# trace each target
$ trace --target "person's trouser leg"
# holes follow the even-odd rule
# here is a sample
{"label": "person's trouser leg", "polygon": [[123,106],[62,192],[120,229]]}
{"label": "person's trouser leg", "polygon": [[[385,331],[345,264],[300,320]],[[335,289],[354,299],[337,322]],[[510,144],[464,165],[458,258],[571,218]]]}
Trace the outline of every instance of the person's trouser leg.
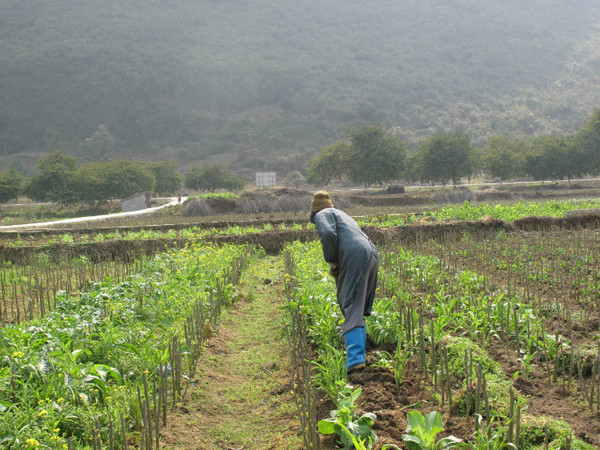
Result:
{"label": "person's trouser leg", "polygon": [[370,313],[371,305],[366,303],[372,301],[372,294],[376,287],[378,269],[379,261],[374,257],[362,282],[357,286],[353,302],[349,304],[343,312],[344,322],[342,326],[342,330],[344,334],[357,327],[365,327],[364,317],[365,313]]}
{"label": "person's trouser leg", "polygon": [[357,288],[355,295],[355,301],[350,304],[343,312],[345,320],[342,329],[344,334],[347,357],[347,370],[359,368],[365,365],[366,355],[366,326],[364,318],[365,313],[369,313],[373,295],[372,295],[376,285],[378,269],[378,260],[373,258],[366,275],[365,279]]}

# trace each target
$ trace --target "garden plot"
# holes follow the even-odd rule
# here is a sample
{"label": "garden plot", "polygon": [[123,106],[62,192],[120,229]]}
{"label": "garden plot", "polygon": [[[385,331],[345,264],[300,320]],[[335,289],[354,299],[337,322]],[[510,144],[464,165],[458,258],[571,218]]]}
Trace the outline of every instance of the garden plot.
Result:
{"label": "garden plot", "polygon": [[160,429],[167,421],[167,409],[177,404],[185,395],[187,380],[193,379],[197,369],[197,360],[208,330],[215,325],[222,307],[233,300],[233,289],[253,250],[245,246],[190,245],[183,249],[164,253],[143,262],[138,273],[132,274],[119,284],[109,280],[92,284],[74,296],[61,291],[52,311],[45,316],[16,326],[12,325],[0,329],[0,447],[8,448],[123,448],[127,445],[150,449],[158,442]]}
{"label": "garden plot", "polygon": [[[477,442],[518,443],[519,448],[596,448],[600,443],[600,425],[596,416],[599,407],[598,356],[594,332],[589,331],[589,341],[575,341],[568,325],[560,330],[550,325],[548,313],[556,308],[556,303],[544,297],[528,297],[512,283],[492,282],[485,273],[460,268],[449,256],[443,259],[419,253],[419,243],[411,250],[400,247],[382,249],[381,283],[373,314],[367,321],[369,367],[364,371],[346,376],[334,286],[322,261],[319,243],[292,245],[287,252],[289,305],[293,334],[306,340],[314,362],[313,372],[303,369],[301,360],[297,360],[298,405],[308,419],[304,425],[307,443],[331,448],[337,439],[310,434],[320,420],[330,417],[330,409],[340,412],[351,403],[353,414],[345,425],[359,422],[364,413],[374,413],[377,417],[371,429],[380,437],[374,448],[387,444],[401,445],[407,424],[406,415],[415,409],[427,414],[435,410],[443,416],[446,431],[438,436],[452,434],[477,448]],[[425,243],[422,248],[432,254],[431,248],[441,248],[441,244]],[[353,396],[347,385],[362,389],[359,397]],[[445,253],[453,254],[454,243],[449,243]],[[565,317],[564,309],[557,309],[558,317]],[[311,377],[310,384],[303,380],[302,375]]]}
{"label": "garden plot", "polygon": [[[600,429],[600,365],[598,355],[599,232],[578,226],[567,232],[548,228],[545,232],[515,231],[513,226],[473,233],[442,233],[436,239],[423,239],[418,224],[401,246],[394,244],[398,229],[370,228],[382,236],[380,286],[373,315],[368,319],[368,367],[347,377],[334,286],[323,261],[319,242],[291,244],[285,254],[288,299],[285,309],[290,318],[287,329],[293,365],[292,389],[306,446],[333,448],[338,444],[337,429],[322,422],[320,429],[333,435],[319,434],[319,422],[331,418],[331,410],[348,412],[349,423],[364,424],[380,437],[373,449],[386,444],[402,446],[409,414],[438,412],[446,430],[437,437],[453,435],[477,447],[477,442],[518,442],[521,448],[598,448]],[[197,243],[206,237],[196,229],[126,234],[124,231],[76,237],[68,234],[44,237],[48,246],[96,246],[94,252],[109,242],[130,258],[112,262],[87,258],[66,259],[63,266],[42,251],[27,266],[5,264],[0,276],[4,294],[0,307],[4,324],[0,358],[0,445],[56,448],[71,443],[76,449],[113,441],[148,447],[157,442],[166,418],[166,409],[177,403],[192,377],[208,323],[215,324],[221,305],[233,300],[235,281],[248,259],[248,246]],[[277,249],[289,241],[315,239],[314,230],[294,224],[231,228],[222,239],[261,235]],[[153,252],[164,251],[169,240],[181,239],[181,247],[153,257],[132,258],[130,250],[141,242],[156,242]],[[4,251],[26,246],[27,236],[4,243]]]}

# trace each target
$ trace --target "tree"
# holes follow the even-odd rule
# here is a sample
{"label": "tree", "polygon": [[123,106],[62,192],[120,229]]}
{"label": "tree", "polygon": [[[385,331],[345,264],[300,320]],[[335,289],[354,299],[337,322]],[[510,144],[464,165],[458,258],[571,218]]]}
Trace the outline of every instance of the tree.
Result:
{"label": "tree", "polygon": [[103,196],[105,199],[126,198],[132,195],[143,192],[153,192],[156,184],[155,178],[151,170],[146,166],[134,160],[119,159],[109,161],[100,165]]}
{"label": "tree", "polygon": [[586,123],[579,129],[574,137],[575,141],[574,145],[579,147],[587,159],[589,169],[590,169],[588,173],[596,173],[600,172],[600,109],[595,109],[594,111]]}
{"label": "tree", "polygon": [[10,200],[17,199],[21,189],[22,181],[22,177],[15,169],[7,170],[0,169],[0,203],[4,203]]}
{"label": "tree", "polygon": [[421,179],[421,175],[423,171],[422,166],[423,162],[422,153],[413,151],[407,154],[406,161],[406,166],[404,178],[408,181],[413,183],[418,181]]}
{"label": "tree", "polygon": [[404,143],[397,137],[389,132],[385,131],[381,125],[366,124],[358,128],[350,128],[346,133],[350,143],[346,156],[347,166],[347,174],[350,180],[365,185],[380,184],[398,179],[403,175],[405,164]]}
{"label": "tree", "polygon": [[577,144],[576,140],[570,137],[546,136],[541,136],[534,139],[530,142],[531,148],[531,153],[527,156],[526,165],[526,170],[528,174],[537,180],[544,180],[548,179],[556,181],[566,178],[571,182],[571,179],[591,172],[593,169],[590,164],[590,161],[583,149]]}
{"label": "tree", "polygon": [[322,153],[312,159],[308,172],[307,182],[313,185],[328,185],[332,179],[341,179],[344,173],[345,159],[349,151],[349,143],[344,140],[340,140],[335,143],[323,148]]}
{"label": "tree", "polygon": [[461,177],[470,176],[473,172],[473,163],[472,159],[473,149],[469,137],[465,133],[459,132],[457,133],[437,134],[423,140],[420,144],[420,149],[422,153],[421,180],[427,182],[439,182],[445,185],[451,180],[455,187]]}
{"label": "tree", "polygon": [[566,174],[570,187],[572,178],[581,177],[594,171],[592,167],[590,167],[588,156],[583,148],[578,143],[576,139],[571,136],[565,139],[566,153]]}
{"label": "tree", "polygon": [[153,173],[146,165],[134,160],[119,159],[105,162],[96,162],[84,164],[72,177],[72,185],[76,192],[74,204],[81,202],[92,204],[98,202],[104,202],[111,199],[122,199],[141,192],[153,192],[156,183]]}
{"label": "tree", "polygon": [[117,153],[116,140],[105,124],[100,124],[89,139],[87,139],[84,145],[86,152],[86,157],[95,160],[106,159]]}
{"label": "tree", "polygon": [[154,162],[148,163],[148,168],[154,175],[156,183],[155,192],[159,194],[174,194],[181,189],[182,181],[182,177],[177,172],[177,162],[172,159],[162,162]]}
{"label": "tree", "polygon": [[555,182],[566,177],[567,173],[567,154],[565,144],[562,138],[550,136],[544,136],[540,138],[540,143],[543,147],[543,152],[542,154],[546,161],[546,166],[548,170],[550,178]]}
{"label": "tree", "polygon": [[107,184],[104,180],[104,172],[103,168],[106,163],[87,163],[80,167],[80,168],[74,175],[73,183],[78,194],[77,200],[80,202],[90,204],[106,202],[109,198],[106,186]]}
{"label": "tree", "polygon": [[206,164],[201,167],[192,165],[186,174],[184,184],[186,188],[204,191],[208,191],[213,192],[218,189],[237,190],[242,189],[245,184],[243,180],[222,165],[218,164]]}
{"label": "tree", "polygon": [[[60,150],[38,161],[40,173],[28,182],[25,191],[30,198],[41,201],[54,201],[67,204],[103,202],[112,199],[122,199],[141,192],[150,192],[173,193],[180,189],[181,183],[181,178],[176,171],[176,162],[172,160],[150,163],[126,159],[117,159],[104,162],[91,162],[78,167],[79,158],[64,155]],[[160,183],[156,182],[159,176]]]}
{"label": "tree", "polygon": [[524,173],[523,163],[520,156],[523,152],[523,148],[521,144],[510,140],[508,136],[490,137],[486,146],[483,151],[482,160],[483,169],[485,173],[494,178],[500,178],[501,182],[508,179],[514,178]]}
{"label": "tree", "polygon": [[297,189],[302,185],[305,183],[305,179],[303,175],[298,171],[297,170],[291,172],[287,174],[283,181],[284,186],[293,187]]}
{"label": "tree", "polygon": [[540,136],[529,141],[529,149],[526,157],[525,166],[526,173],[528,175],[536,180],[542,181],[551,179],[555,179],[555,174],[550,161],[548,149],[549,143],[546,136]]}
{"label": "tree", "polygon": [[39,174],[31,178],[25,187],[25,193],[31,200],[58,202],[65,204],[77,203],[77,192],[75,184],[75,175],[78,169],[78,164],[79,158],[66,155],[60,150],[57,150],[47,156],[38,160],[38,166]]}
{"label": "tree", "polygon": [[549,171],[546,165],[546,161],[543,155],[539,154],[530,154],[526,156],[525,168],[527,175],[537,180],[543,181],[549,178]]}

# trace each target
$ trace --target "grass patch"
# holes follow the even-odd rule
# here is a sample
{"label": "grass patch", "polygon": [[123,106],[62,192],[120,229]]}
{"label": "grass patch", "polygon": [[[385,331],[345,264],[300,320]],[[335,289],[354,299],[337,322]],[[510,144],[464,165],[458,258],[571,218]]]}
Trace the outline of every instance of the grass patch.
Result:
{"label": "grass patch", "polygon": [[[177,441],[164,448],[187,448],[200,441],[207,450],[226,448],[265,448],[302,449],[301,437],[295,433],[299,426],[289,387],[285,386],[290,380],[290,364],[280,307],[284,300],[281,286],[278,281],[282,278],[283,270],[281,260],[273,257],[261,257],[260,261],[255,261],[243,275],[239,289],[240,300],[221,314],[220,324],[211,339],[201,362],[198,387],[191,393],[199,411],[173,418],[167,434],[177,436]],[[192,419],[196,423],[192,434],[187,423]]]}

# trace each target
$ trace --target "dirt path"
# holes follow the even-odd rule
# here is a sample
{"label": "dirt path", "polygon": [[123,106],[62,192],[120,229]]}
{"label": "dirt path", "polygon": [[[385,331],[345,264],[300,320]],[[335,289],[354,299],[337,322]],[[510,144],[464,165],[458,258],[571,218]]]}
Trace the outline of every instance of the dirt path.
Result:
{"label": "dirt path", "polygon": [[[55,225],[83,223],[99,221],[107,219],[110,220],[117,218],[136,216],[153,213],[170,206],[174,206],[180,203],[177,198],[173,198],[169,198],[169,202],[159,206],[133,211],[109,214],[93,216],[80,217],[67,219],[63,219],[52,221],[27,223],[16,225],[10,225],[0,226],[0,232],[19,231],[39,228],[44,227],[51,227]],[[188,197],[182,197],[181,202],[185,201]]]}
{"label": "dirt path", "polygon": [[185,405],[173,412],[169,418],[167,428],[162,431],[161,447],[169,449],[302,449],[299,425],[290,392],[289,357],[284,329],[283,314],[280,308],[284,298],[282,279],[283,270],[281,258],[263,257],[256,261],[245,273],[239,292],[241,299],[227,310],[223,310],[217,330],[210,339],[200,363],[196,382]]}

